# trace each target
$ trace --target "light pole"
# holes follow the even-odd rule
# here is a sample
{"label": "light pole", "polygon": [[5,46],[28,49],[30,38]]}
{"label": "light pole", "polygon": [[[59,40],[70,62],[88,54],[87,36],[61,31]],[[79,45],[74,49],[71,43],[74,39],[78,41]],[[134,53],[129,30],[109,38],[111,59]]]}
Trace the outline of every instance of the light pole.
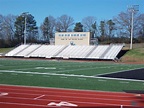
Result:
{"label": "light pole", "polygon": [[27,26],[26,28],[27,24],[27,17],[25,15],[25,24],[24,37],[24,44],[26,44],[26,37],[27,31],[26,33]]}
{"label": "light pole", "polygon": [[25,12],[24,15],[25,20],[25,24],[24,35],[24,44],[26,44],[26,40],[27,36],[26,37],[27,33],[27,18],[28,12]]}
{"label": "light pole", "polygon": [[134,13],[135,13],[140,10],[138,9],[139,7],[139,5],[133,5],[129,8],[128,9],[131,13],[131,31],[130,44],[130,49],[134,48],[133,47],[133,32],[134,18]]}

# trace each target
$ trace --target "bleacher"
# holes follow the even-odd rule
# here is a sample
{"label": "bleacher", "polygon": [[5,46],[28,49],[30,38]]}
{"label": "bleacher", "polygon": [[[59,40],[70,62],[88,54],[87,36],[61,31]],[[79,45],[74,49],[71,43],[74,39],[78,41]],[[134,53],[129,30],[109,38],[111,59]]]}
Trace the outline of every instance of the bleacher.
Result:
{"label": "bleacher", "polygon": [[21,45],[17,47],[11,51],[4,55],[7,57],[30,57],[47,58],[55,58],[72,59],[99,59],[114,60],[117,56],[119,52],[120,52],[124,45],[125,44],[119,44],[101,45],[94,46],[79,45],[75,46],[71,45],[40,45],[37,44],[33,45]]}
{"label": "bleacher", "polygon": [[104,54],[105,50],[110,46],[108,45],[98,45],[88,57],[88,58],[93,59],[101,59],[102,54]]}
{"label": "bleacher", "polygon": [[57,54],[58,53],[60,53],[58,52],[66,47],[63,45],[58,45],[60,46],[56,45],[57,46],[53,45],[43,45],[40,47],[39,48],[28,55],[30,57],[41,57],[50,58]]}
{"label": "bleacher", "polygon": [[19,53],[25,49],[26,48],[30,46],[28,45],[21,45],[17,47],[11,51],[4,55],[7,56],[14,56],[18,53]]}

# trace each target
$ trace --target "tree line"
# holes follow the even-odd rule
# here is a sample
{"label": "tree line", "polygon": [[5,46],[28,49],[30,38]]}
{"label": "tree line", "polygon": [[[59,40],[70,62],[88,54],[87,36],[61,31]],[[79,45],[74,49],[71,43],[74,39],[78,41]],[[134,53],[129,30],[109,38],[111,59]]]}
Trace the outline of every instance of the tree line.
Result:
{"label": "tree line", "polygon": [[[131,25],[132,19],[131,12],[122,12],[120,13],[115,17],[111,19],[107,20],[103,20],[98,22],[94,16],[88,16],[84,18],[83,18],[81,22],[75,22],[73,18],[73,17],[66,15],[62,15],[59,17],[55,18],[52,16],[47,16],[39,27],[37,25],[33,15],[25,12],[18,16],[12,15],[8,15],[6,16],[0,15],[0,47],[11,47],[19,45],[24,43],[24,39],[26,36],[26,42],[29,43],[45,43],[49,44],[51,38],[54,38],[55,34],[55,32],[87,32],[91,32],[91,38],[97,38],[99,42],[100,43],[104,44],[115,43],[130,43],[131,29]],[[133,29],[134,27],[133,36],[133,42],[137,43],[141,43],[144,42],[144,14],[136,13],[134,14],[134,18]]]}

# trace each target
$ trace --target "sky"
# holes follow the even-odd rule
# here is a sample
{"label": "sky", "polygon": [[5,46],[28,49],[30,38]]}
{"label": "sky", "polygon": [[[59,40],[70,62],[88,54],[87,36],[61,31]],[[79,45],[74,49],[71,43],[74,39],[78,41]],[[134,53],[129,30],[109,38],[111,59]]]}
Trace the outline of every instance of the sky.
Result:
{"label": "sky", "polygon": [[77,22],[81,22],[83,18],[87,17],[88,16],[92,16],[96,17],[96,20],[99,21],[104,20],[108,20],[113,18],[117,16],[121,12],[126,12],[128,8],[129,7],[133,5],[139,5],[139,13],[144,13],[144,0],[0,0],[0,14],[5,16],[10,14],[15,15],[20,15],[24,12],[28,12],[32,15],[33,15],[35,20],[36,20],[38,26],[42,24],[45,18],[46,17],[50,15],[56,18],[61,16],[65,14],[69,16],[73,17],[74,21]]}

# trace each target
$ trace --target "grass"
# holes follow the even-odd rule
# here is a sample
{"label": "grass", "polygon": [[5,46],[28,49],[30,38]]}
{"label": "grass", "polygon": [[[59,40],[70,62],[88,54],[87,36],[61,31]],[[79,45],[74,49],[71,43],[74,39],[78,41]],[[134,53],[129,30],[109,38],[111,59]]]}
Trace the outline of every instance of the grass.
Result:
{"label": "grass", "polygon": [[123,57],[123,59],[122,57],[123,61],[128,62],[144,62],[144,48],[138,48],[131,50],[126,53]]}
{"label": "grass", "polygon": [[[142,48],[144,48],[144,43],[134,43],[133,45],[133,49]],[[125,44],[124,50],[125,49],[129,49],[130,48],[130,44]]]}
{"label": "grass", "polygon": [[14,48],[0,48],[0,53],[4,53],[4,54],[12,50]]}
{"label": "grass", "polygon": [[114,72],[122,71],[125,70],[129,70],[139,68],[143,68],[144,64],[142,65],[123,64],[103,62],[78,62],[58,61],[38,60],[20,60],[2,59],[1,57],[0,62],[0,84],[24,85],[31,86],[53,87],[62,88],[82,89],[91,90],[115,91],[121,91],[125,89],[136,89],[140,90],[143,89],[144,83],[143,81],[131,81],[123,80],[105,79],[94,77],[100,74]]}

